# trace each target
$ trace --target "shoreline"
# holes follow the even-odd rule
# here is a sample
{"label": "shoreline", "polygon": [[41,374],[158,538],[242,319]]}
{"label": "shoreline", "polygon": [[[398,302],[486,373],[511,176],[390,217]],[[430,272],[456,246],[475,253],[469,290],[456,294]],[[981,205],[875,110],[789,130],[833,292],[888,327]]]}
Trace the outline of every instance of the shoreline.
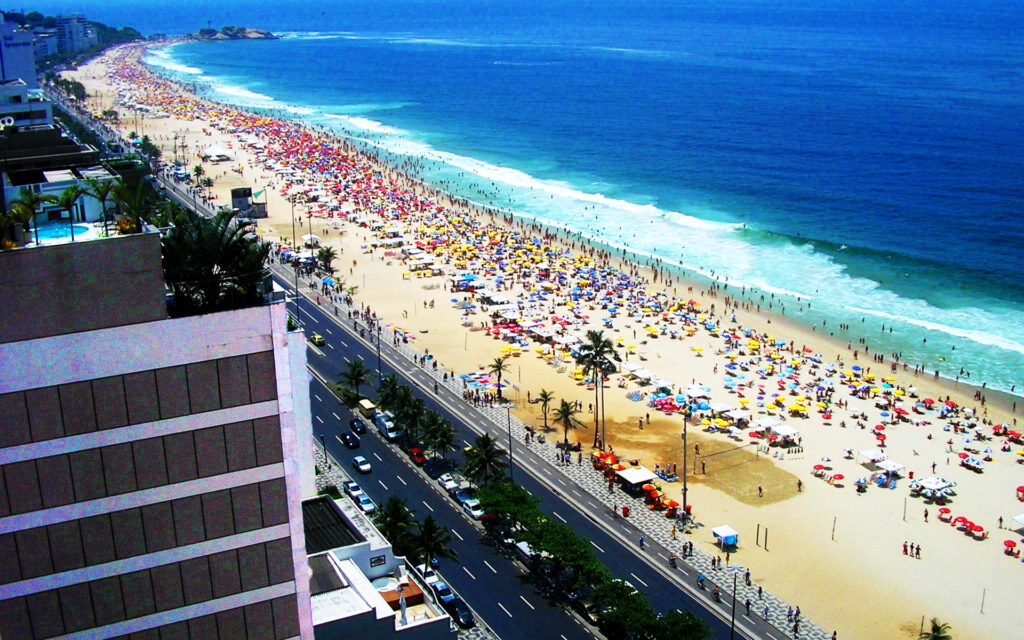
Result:
{"label": "shoreline", "polygon": [[[880,516],[879,509],[893,509],[895,494],[872,496],[872,502],[836,493],[834,488],[810,482],[798,499],[794,486],[797,477],[804,478],[802,461],[781,460],[748,456],[754,460],[744,460],[726,477],[713,460],[709,472],[691,478],[691,501],[715,524],[726,519],[745,532],[753,531],[753,523],[769,523],[783,538],[773,544],[773,555],[749,547],[742,552],[743,563],[750,563],[757,582],[783,596],[801,603],[812,619],[833,621],[843,637],[895,637],[895,627],[908,622],[897,605],[910,599],[905,583],[915,584],[915,576],[905,576],[893,587],[880,588],[869,579],[871,570],[886,570],[891,560],[883,557],[859,567],[857,545],[840,553],[843,561],[831,551],[815,549],[818,532],[788,531],[787,523],[795,519],[798,530],[802,521],[809,524],[842,503],[844,520],[851,514],[868,522]],[[471,372],[473,364],[486,363],[497,349],[492,338],[459,326],[459,313],[443,304],[418,313],[419,302],[432,297],[448,298],[447,292],[427,289],[420,284],[437,279],[404,279],[402,263],[376,251],[365,252],[360,246],[374,237],[367,229],[311,217],[301,224],[315,224],[327,242],[339,246],[341,264],[354,257],[358,261],[349,274],[354,278],[369,277],[371,282],[389,285],[382,287],[360,287],[356,302],[368,304],[391,324],[414,328],[410,332],[453,373]],[[609,419],[609,442],[625,455],[644,459],[649,466],[653,461],[679,459],[678,419],[624,399],[611,383],[606,387]],[[710,355],[720,343],[707,341],[703,332],[681,341],[658,338],[647,341],[652,370],[682,385],[690,376],[714,387],[716,396],[723,393],[716,382],[718,356],[696,357],[687,347],[702,345]],[[522,230],[537,229],[546,242],[555,237],[561,246],[575,248],[568,254],[605,253],[610,265],[619,265],[624,271],[642,273],[645,288],[664,290],[665,284],[651,284],[656,266],[632,263],[611,247],[596,246],[579,235],[533,221],[527,217],[515,217],[511,226]],[[739,309],[740,325],[755,326],[761,333],[778,331],[797,344],[808,344],[828,362],[833,353],[848,359],[844,345],[799,327],[788,318],[763,311],[754,313]],[[538,392],[537,383],[557,391],[560,397],[576,397],[585,405],[594,395],[526,352],[512,362],[519,367],[519,379],[524,391]],[[879,591],[892,601],[882,605],[876,622],[860,621],[842,606],[818,591],[821,568],[814,571],[811,566],[831,565],[826,571],[834,580],[851,582],[850,597],[878,597]],[[862,436],[852,428],[845,433],[821,423],[817,414],[799,425],[806,435],[809,461],[813,450],[835,456],[841,447]],[[392,167],[383,167],[375,154],[363,154],[339,135],[306,127],[317,135],[341,144],[391,178],[415,191],[421,191],[451,205],[459,200]],[[271,219],[259,223],[269,237],[275,230],[286,231],[287,206],[275,187],[269,198]],[[693,287],[692,296],[703,303],[703,309],[724,303],[719,291],[695,280],[685,283],[671,277],[676,288]],[[232,186],[265,184],[257,181],[251,171],[264,172],[250,163],[247,179],[225,173],[214,188],[220,202]],[[198,122],[149,119],[147,123],[156,133],[156,144],[168,145],[171,132],[178,136],[177,127],[191,123],[190,131]],[[921,392],[940,396],[951,395],[971,404],[963,389],[945,388],[940,381],[933,385],[923,375],[920,380]],[[733,446],[719,435],[702,433],[696,425],[690,428],[691,442],[699,441],[703,449]],[[891,544],[892,531],[893,522],[877,527],[886,531],[857,531],[854,536],[867,543]],[[942,532],[914,532],[930,551],[943,549]],[[762,507],[750,508],[758,502],[749,479],[762,477],[770,495]],[[944,609],[955,610],[957,634],[967,628],[968,612],[940,598]],[[516,415],[526,423],[540,424],[535,405],[524,405],[516,408]],[[895,439],[912,438],[917,429],[901,425],[889,428]],[[912,462],[909,446],[891,446],[893,458]],[[646,431],[636,431],[636,420],[645,413],[654,414]],[[495,220],[495,213],[472,210],[464,217]],[[198,138],[208,145],[210,139],[232,139],[228,134],[218,131],[217,135]],[[723,325],[729,309],[715,307]],[[929,574],[926,579],[939,586],[943,578]],[[576,435],[589,446],[589,430]],[[939,450],[922,449],[926,455],[939,456]],[[787,550],[800,556],[786,560]],[[896,373],[903,382],[909,377],[903,372]],[[521,382],[524,367],[529,385]],[[627,327],[620,324],[617,329],[623,336]],[[704,540],[699,541],[701,548],[710,549]],[[239,107],[227,106],[229,110],[245,111]],[[498,214],[503,224],[508,214]],[[175,84],[178,92],[186,91],[181,85]],[[610,337],[615,335],[615,329],[605,332]],[[964,494],[970,488],[964,479]],[[238,162],[243,170],[245,163],[239,158]],[[236,144],[241,157],[242,144]],[[985,630],[975,637],[985,637]],[[1000,576],[1001,565],[995,565]]]}

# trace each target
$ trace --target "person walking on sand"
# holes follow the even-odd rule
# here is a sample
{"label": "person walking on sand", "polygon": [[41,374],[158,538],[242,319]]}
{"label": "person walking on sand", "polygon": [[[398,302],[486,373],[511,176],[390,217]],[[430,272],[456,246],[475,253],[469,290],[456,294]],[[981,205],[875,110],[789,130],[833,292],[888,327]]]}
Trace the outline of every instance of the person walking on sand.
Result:
{"label": "person walking on sand", "polygon": [[925,508],[924,511],[924,521],[927,522],[928,522],[929,512],[927,508]]}
{"label": "person walking on sand", "polygon": [[904,541],[903,546],[903,555],[908,555],[908,545],[907,541]]}
{"label": "person walking on sand", "polygon": [[915,555],[916,560],[921,558],[921,546],[919,543],[916,548]]}

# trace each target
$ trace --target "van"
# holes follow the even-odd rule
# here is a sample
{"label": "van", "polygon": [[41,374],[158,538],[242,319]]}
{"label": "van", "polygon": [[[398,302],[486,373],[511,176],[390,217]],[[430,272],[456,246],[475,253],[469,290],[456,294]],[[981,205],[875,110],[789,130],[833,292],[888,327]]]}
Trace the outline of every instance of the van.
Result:
{"label": "van", "polygon": [[522,541],[515,544],[513,550],[517,558],[522,562],[528,566],[530,565],[534,557],[537,555],[526,541]]}
{"label": "van", "polygon": [[368,419],[373,419],[376,410],[376,406],[374,402],[368,399],[361,399],[358,404],[358,409],[361,415]]}
{"label": "van", "polygon": [[394,423],[394,416],[387,412],[381,412],[377,411],[374,415],[375,426],[388,442],[395,442],[401,437],[402,431]]}

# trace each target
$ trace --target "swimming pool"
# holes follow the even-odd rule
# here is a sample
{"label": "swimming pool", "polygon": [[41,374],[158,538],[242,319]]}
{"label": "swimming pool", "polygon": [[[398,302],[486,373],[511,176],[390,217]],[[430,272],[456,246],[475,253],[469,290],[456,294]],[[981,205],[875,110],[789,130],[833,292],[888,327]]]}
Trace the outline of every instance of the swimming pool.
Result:
{"label": "swimming pool", "polygon": [[[49,240],[57,240],[70,239],[71,235],[71,231],[68,224],[61,223],[44,224],[38,227],[38,237],[40,241]],[[91,227],[81,224],[74,224],[75,237],[84,236],[91,232]]]}

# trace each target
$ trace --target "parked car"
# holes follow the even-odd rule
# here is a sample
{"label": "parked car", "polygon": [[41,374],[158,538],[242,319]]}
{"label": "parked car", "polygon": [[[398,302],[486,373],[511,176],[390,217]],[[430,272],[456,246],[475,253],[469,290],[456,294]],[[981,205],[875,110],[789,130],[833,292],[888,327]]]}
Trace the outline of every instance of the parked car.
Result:
{"label": "parked car", "polygon": [[473,613],[461,598],[456,596],[451,599],[442,603],[445,609],[456,623],[461,627],[465,629],[472,628],[476,623]]}
{"label": "parked car", "polygon": [[479,500],[473,499],[469,499],[462,502],[462,507],[471,518],[478,521],[485,513],[480,504]]}
{"label": "parked car", "polygon": [[414,464],[418,466],[422,466],[427,460],[421,448],[413,447],[408,449],[407,453]]}
{"label": "parked car", "polygon": [[351,449],[360,448],[360,439],[355,435],[351,433],[342,433],[339,437],[342,442],[347,448]]}
{"label": "parked car", "polygon": [[370,473],[372,470],[372,466],[366,458],[362,456],[356,456],[352,462],[352,466],[361,473],[366,474]]}
{"label": "parked car", "polygon": [[376,507],[372,500],[363,492],[356,497],[356,499],[361,510],[368,515],[372,514],[376,511]]}
{"label": "parked car", "polygon": [[353,498],[359,494],[363,493],[361,489],[357,483],[353,481],[344,481],[343,486],[345,491],[349,496]]}
{"label": "parked car", "polygon": [[432,586],[435,594],[442,604],[456,597],[447,584],[441,581],[436,581]]}
{"label": "parked car", "polygon": [[451,491],[458,488],[458,484],[450,473],[446,473],[438,477],[437,481],[441,488],[447,492]]}
{"label": "parked car", "polygon": [[322,346],[325,344],[325,340],[323,336],[317,333],[313,333],[310,338],[310,342],[314,345],[318,346]]}
{"label": "parked car", "polygon": [[349,421],[349,426],[352,433],[359,435],[365,434],[367,432],[367,428],[363,422],[357,418],[354,418]]}
{"label": "parked car", "polygon": [[423,468],[428,477],[432,479],[436,479],[443,474],[447,466],[444,461],[437,458],[430,458],[423,466]]}
{"label": "parked car", "polygon": [[440,581],[440,577],[433,568],[428,568],[425,564],[416,565],[416,568],[423,577],[424,581],[428,586],[432,586],[436,582]]}
{"label": "parked car", "polygon": [[601,613],[607,611],[608,607],[600,605],[589,599],[583,598],[572,601],[572,607],[582,618],[591,624],[596,624]]}
{"label": "parked car", "polygon": [[472,494],[468,490],[464,489],[459,489],[454,492],[453,497],[459,504],[461,504],[468,500],[472,499]]}

